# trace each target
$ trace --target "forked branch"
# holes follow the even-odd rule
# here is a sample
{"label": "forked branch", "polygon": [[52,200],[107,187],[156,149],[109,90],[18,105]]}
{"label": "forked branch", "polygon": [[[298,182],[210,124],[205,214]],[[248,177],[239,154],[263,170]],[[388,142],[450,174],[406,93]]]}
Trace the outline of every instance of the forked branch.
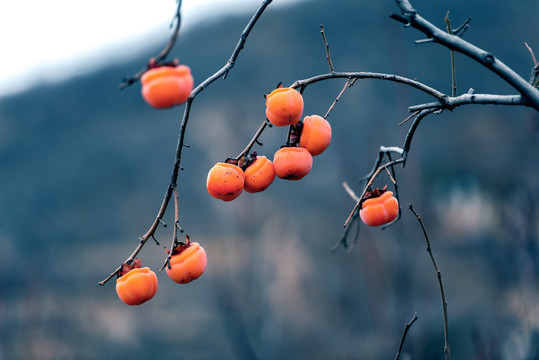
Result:
{"label": "forked branch", "polygon": [[492,54],[464,40],[459,36],[444,31],[434,25],[419,15],[408,0],[395,0],[397,5],[401,9],[401,14],[392,14],[391,17],[396,20],[414,28],[420,31],[435,42],[440,44],[451,50],[457,51],[478,62],[485,67],[489,69],[517,90],[523,98],[525,103],[539,111],[539,90],[526,81],[513,70]]}
{"label": "forked branch", "polygon": [[[176,149],[176,153],[170,182],[165,192],[164,198],[161,205],[156,218],[146,233],[141,237],[138,245],[130,256],[123,262],[128,264],[132,262],[138,254],[149,238],[153,236],[161,221],[166,211],[173,193],[176,189],[178,185],[178,178],[183,148],[186,147],[184,141],[186,129],[189,118],[192,105],[195,98],[200,93],[207,87],[221,77],[225,77],[234,66],[239,54],[243,48],[248,37],[255,24],[269,5],[274,0],[264,0],[251,18],[242,32],[239,40],[231,56],[225,65],[219,70],[200,84],[192,91],[190,96],[186,103],[180,127]],[[122,264],[106,278],[98,283],[103,285],[119,273],[123,264]],[[178,27],[180,22],[178,17]],[[179,32],[178,28],[175,32]]]}

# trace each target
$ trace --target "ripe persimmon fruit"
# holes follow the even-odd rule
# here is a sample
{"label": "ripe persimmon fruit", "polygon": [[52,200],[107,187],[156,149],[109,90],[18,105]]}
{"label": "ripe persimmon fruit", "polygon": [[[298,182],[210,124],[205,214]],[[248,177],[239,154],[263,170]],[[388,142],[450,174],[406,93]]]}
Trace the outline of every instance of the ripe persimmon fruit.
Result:
{"label": "ripe persimmon fruit", "polygon": [[245,179],[244,190],[250,193],[254,193],[263,191],[271,185],[275,178],[275,171],[272,162],[265,156],[257,156],[255,161],[248,166],[244,171],[245,175]]}
{"label": "ripe persimmon fruit", "polygon": [[363,201],[360,211],[360,217],[365,224],[371,226],[378,226],[386,224],[392,221],[397,217],[399,209],[399,205],[397,200],[391,191],[385,191],[380,195],[375,197],[371,197]]}
{"label": "ripe persimmon fruit", "polygon": [[156,274],[148,267],[141,268],[134,268],[118,278],[116,282],[116,292],[121,300],[128,305],[139,305],[151,299],[156,293],[158,286],[158,282]]}
{"label": "ripe persimmon fruit", "polygon": [[290,88],[277,88],[267,95],[266,100],[266,117],[274,126],[285,126],[297,123],[301,118],[304,105],[302,95],[297,90]]}
{"label": "ripe persimmon fruit", "polygon": [[193,242],[186,246],[184,245],[179,245],[180,252],[171,256],[170,261],[170,268],[166,265],[166,273],[171,279],[177,283],[183,284],[188,283],[200,277],[206,269],[207,261],[207,256],[205,251],[198,242]]}
{"label": "ripe persimmon fruit", "polygon": [[141,77],[142,91],[142,95],[147,103],[156,108],[166,108],[184,103],[189,97],[194,86],[194,81],[189,67],[185,65],[180,65],[176,66],[161,66],[153,68],[145,72]]}
{"label": "ripe persimmon fruit", "polygon": [[309,173],[312,167],[313,161],[312,155],[310,153],[307,149],[300,147],[283,147],[274,154],[273,165],[276,176],[283,179],[292,180],[300,180]]}
{"label": "ripe persimmon fruit", "polygon": [[238,197],[241,193],[243,191],[245,179],[245,175],[243,171],[239,166],[232,164],[223,162],[219,162],[212,167],[209,172],[207,178],[207,189],[210,195],[224,201],[231,201]]}
{"label": "ripe persimmon fruit", "polygon": [[309,150],[312,156],[316,156],[322,153],[330,145],[332,131],[329,122],[321,116],[315,115],[306,116],[303,121],[303,125],[299,144],[300,146]]}

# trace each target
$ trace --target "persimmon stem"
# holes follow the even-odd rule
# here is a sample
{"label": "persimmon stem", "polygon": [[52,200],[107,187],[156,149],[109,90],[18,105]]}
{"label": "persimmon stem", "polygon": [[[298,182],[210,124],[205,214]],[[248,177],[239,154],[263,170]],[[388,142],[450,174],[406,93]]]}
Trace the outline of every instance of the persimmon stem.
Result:
{"label": "persimmon stem", "polygon": [[265,120],[261,125],[249,143],[243,151],[235,157],[236,161],[241,159],[241,157],[248,155],[255,143],[259,144],[258,139],[261,135],[266,127],[268,126],[270,120],[266,119]]}
{"label": "persimmon stem", "polygon": [[[165,60],[168,55],[174,46],[176,42],[180,32],[181,24],[181,12],[182,0],[178,0],[178,4],[175,15],[172,21],[171,26],[175,21],[175,27],[167,44],[155,59],[155,62],[158,64]],[[119,86],[120,89],[123,89],[129,86],[138,81],[147,70],[147,66],[133,76],[129,78],[125,78]]]}
{"label": "persimmon stem", "polygon": [[447,303],[443,286],[441,272],[435,260],[430,241],[424,224],[420,216],[413,207],[411,203],[409,206],[410,211],[414,214],[418,221],[420,225],[424,235],[427,247],[426,248],[427,252],[428,252],[435,270],[440,290],[443,312],[444,334],[444,341],[445,339],[444,349],[445,359],[450,360],[449,333],[448,326]]}
{"label": "persimmon stem", "polygon": [[405,158],[400,158],[388,162],[378,167],[370,177],[369,181],[365,186],[361,195],[356,203],[356,204],[350,213],[344,224],[344,228],[348,225],[355,212],[359,210],[366,192],[369,187],[372,186],[373,182],[380,172],[399,163],[405,162]]}
{"label": "persimmon stem", "polygon": [[173,192],[174,200],[174,206],[175,210],[174,223],[175,225],[173,231],[171,247],[170,249],[163,265],[159,271],[160,272],[164,269],[167,264],[170,264],[170,261],[173,251],[178,244],[178,237],[177,237],[179,226],[179,197],[177,187],[175,187]]}

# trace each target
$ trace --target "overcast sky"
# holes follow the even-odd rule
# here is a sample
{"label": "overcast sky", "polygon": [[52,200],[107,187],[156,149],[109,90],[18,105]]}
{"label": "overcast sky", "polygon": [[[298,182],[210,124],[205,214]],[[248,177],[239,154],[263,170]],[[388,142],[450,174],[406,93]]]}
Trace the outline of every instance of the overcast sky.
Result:
{"label": "overcast sky", "polygon": [[[119,61],[121,56],[131,56],[135,54],[118,51],[118,46],[136,45],[129,48],[144,50],[146,45],[155,45],[153,34],[166,35],[177,6],[176,0],[96,0],[88,1],[66,0],[1,0],[0,5],[0,96],[18,92],[43,81],[55,81],[62,80],[81,72],[91,71],[107,62]],[[230,13],[252,13],[260,4],[262,0],[182,0],[182,30],[187,29],[194,24],[211,16],[224,16]],[[275,0],[271,7],[289,4],[300,0]],[[169,39],[165,36],[159,43]]]}

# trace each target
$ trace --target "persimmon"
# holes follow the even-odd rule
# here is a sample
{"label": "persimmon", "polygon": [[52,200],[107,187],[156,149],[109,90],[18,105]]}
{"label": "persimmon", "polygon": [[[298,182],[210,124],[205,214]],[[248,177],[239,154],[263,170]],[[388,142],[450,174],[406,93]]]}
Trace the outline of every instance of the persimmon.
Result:
{"label": "persimmon", "polygon": [[392,221],[397,217],[399,209],[398,202],[391,191],[384,191],[381,195],[367,198],[363,203],[360,212],[360,217],[365,224],[371,226],[378,226],[386,224]]}
{"label": "persimmon", "polygon": [[176,66],[161,66],[153,68],[144,73],[141,78],[142,90],[142,95],[147,103],[156,108],[166,108],[184,103],[188,98],[194,86],[194,81],[189,67],[185,65],[180,65]]}
{"label": "persimmon", "polygon": [[312,167],[313,161],[312,155],[310,153],[307,149],[300,147],[283,147],[274,154],[273,165],[276,176],[283,179],[292,180],[300,180],[309,173]]}
{"label": "persimmon", "polygon": [[332,132],[331,127],[328,121],[322,117],[317,115],[313,115],[309,116],[306,116],[303,121],[303,125],[299,144],[300,146],[309,150],[312,156],[316,156],[322,153],[330,144]]}
{"label": "persimmon", "polygon": [[266,117],[274,126],[285,126],[297,123],[301,118],[303,110],[304,104],[302,96],[297,90],[290,88],[277,88],[267,95],[266,100]]}
{"label": "persimmon", "polygon": [[148,267],[144,267],[142,268],[134,268],[118,278],[116,284],[116,290],[119,297],[122,301],[128,305],[139,305],[151,299],[156,293],[158,286],[158,282],[156,274]]}
{"label": "persimmon", "polygon": [[241,193],[243,191],[245,179],[245,175],[243,171],[239,166],[230,163],[220,162],[211,167],[207,177],[207,189],[210,195],[224,201],[231,201],[238,197]]}
{"label": "persimmon", "polygon": [[170,261],[170,268],[166,265],[166,273],[175,282],[182,284],[188,283],[200,277],[206,269],[207,261],[207,256],[205,251],[201,245],[197,242],[193,242],[188,245],[179,245],[180,252],[171,256]]}
{"label": "persimmon", "polygon": [[250,193],[254,193],[263,191],[271,185],[275,178],[275,172],[272,161],[265,156],[257,156],[255,161],[247,167],[244,171],[245,175],[245,179],[244,190]]}

